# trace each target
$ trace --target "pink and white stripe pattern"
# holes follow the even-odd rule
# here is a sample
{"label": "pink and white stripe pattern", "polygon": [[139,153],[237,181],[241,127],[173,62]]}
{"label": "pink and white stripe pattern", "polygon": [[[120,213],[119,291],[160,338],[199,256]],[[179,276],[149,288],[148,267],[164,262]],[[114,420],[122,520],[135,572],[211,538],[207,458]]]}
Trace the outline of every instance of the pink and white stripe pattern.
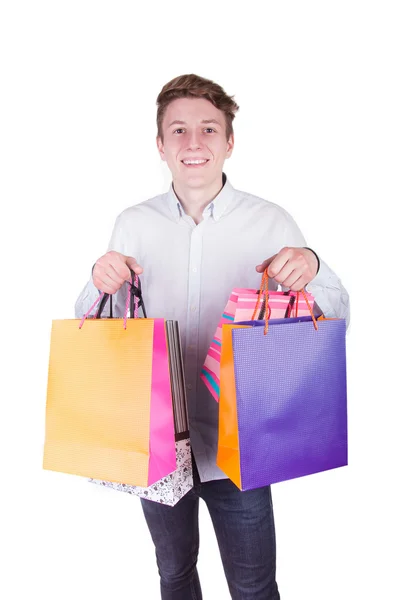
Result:
{"label": "pink and white stripe pattern", "polygon": [[[220,365],[223,324],[252,320],[258,297],[258,290],[240,288],[236,288],[232,291],[217,328],[201,371],[201,379],[217,402],[219,398],[220,384]],[[302,316],[310,315],[308,307],[303,296],[294,292],[270,291],[269,296],[269,318],[273,319],[293,317],[297,315]],[[262,311],[265,300],[263,296],[260,301],[255,319],[262,318]],[[307,292],[307,297],[312,310],[314,302],[313,296]]]}

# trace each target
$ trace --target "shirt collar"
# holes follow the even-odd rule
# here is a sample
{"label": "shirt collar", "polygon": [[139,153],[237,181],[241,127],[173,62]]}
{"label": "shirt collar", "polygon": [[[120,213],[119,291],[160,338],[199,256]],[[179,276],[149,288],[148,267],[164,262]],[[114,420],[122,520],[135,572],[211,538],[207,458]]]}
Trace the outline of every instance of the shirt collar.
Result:
{"label": "shirt collar", "polygon": [[[233,196],[234,190],[225,173],[222,174],[223,180],[223,186],[219,193],[205,209],[203,215],[207,211],[211,213],[215,221],[219,220],[225,211]],[[171,184],[167,196],[167,200],[174,219],[178,222],[184,213],[183,208],[179,200],[174,191],[173,184]]]}

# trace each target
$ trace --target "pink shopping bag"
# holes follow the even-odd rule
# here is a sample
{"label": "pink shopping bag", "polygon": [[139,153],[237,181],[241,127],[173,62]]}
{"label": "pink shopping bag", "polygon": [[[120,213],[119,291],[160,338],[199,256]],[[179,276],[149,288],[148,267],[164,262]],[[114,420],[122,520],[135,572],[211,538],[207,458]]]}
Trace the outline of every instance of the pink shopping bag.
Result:
{"label": "pink shopping bag", "polygon": [[[254,320],[263,320],[265,316],[265,296],[262,290],[239,288],[234,288],[222,315],[201,371],[201,379],[217,402],[219,398],[220,388],[220,366],[222,331],[222,325],[228,323]],[[297,292],[269,291],[268,296],[268,319],[277,319],[311,315],[309,309],[302,295]],[[307,292],[307,299],[312,310],[314,303],[314,297]]]}

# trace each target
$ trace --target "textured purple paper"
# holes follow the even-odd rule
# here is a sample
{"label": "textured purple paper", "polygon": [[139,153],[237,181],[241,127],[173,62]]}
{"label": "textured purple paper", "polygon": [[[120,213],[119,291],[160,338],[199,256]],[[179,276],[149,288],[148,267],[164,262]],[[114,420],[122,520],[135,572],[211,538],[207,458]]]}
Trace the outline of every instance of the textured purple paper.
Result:
{"label": "textured purple paper", "polygon": [[347,396],[346,391],[345,320],[318,321],[319,330],[315,330],[311,317],[269,321],[269,332],[264,336],[264,321],[251,321],[249,329],[234,329],[232,333],[235,371],[242,486],[243,491],[347,465]]}

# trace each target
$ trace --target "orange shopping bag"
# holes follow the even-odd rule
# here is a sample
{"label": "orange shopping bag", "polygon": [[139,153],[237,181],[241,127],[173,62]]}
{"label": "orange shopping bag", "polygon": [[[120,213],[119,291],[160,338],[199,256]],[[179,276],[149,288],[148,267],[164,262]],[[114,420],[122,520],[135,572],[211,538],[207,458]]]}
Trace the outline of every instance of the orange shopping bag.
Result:
{"label": "orange shopping bag", "polygon": [[46,425],[43,468],[81,476],[139,486],[148,486],[174,471],[176,466],[175,434],[165,322],[163,319],[127,319],[127,312],[130,305],[130,316],[137,316],[137,294],[141,289],[130,283],[124,319],[87,319],[88,313],[81,321],[74,319],[53,321],[51,340],[46,411]]}
{"label": "orange shopping bag", "polygon": [[232,335],[232,329],[247,327],[243,325],[231,324],[233,325],[223,325],[222,330],[222,338],[221,361],[220,368],[222,376],[220,379],[219,424],[218,450],[217,457],[217,466],[241,489],[240,456],[239,444],[238,421],[233,354]]}

